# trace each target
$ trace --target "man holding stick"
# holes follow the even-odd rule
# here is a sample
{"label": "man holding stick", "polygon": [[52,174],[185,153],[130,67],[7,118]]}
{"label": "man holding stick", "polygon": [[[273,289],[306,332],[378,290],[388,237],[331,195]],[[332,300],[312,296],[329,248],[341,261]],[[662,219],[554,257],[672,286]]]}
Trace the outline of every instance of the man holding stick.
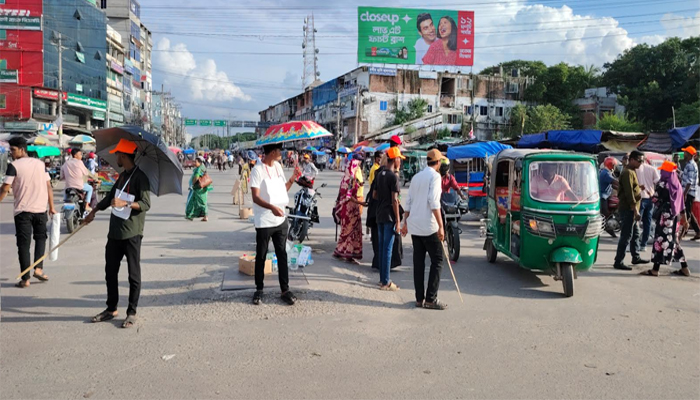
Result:
{"label": "man holding stick", "polygon": [[[0,192],[0,202],[4,199],[12,187],[14,198],[14,217],[20,269],[24,271],[30,267],[30,249],[32,235],[35,242],[34,256],[35,262],[43,257],[46,251],[47,229],[47,208],[50,215],[57,214],[53,204],[53,193],[50,176],[46,171],[44,163],[37,158],[27,157],[27,141],[22,137],[14,137],[9,140],[10,150],[13,162],[8,165],[5,177]],[[48,277],[43,272],[43,262],[39,262],[35,267],[33,276],[41,281],[47,281]],[[19,288],[25,288],[29,286],[30,276],[28,270],[15,286]]]}
{"label": "man holding stick", "polygon": [[104,311],[92,318],[92,322],[101,322],[110,320],[118,315],[117,308],[119,298],[118,287],[118,275],[122,258],[126,257],[128,266],[129,294],[127,316],[121,328],[131,328],[136,322],[136,314],[140,291],[141,281],[140,254],[146,213],[150,208],[150,183],[146,174],[135,165],[135,160],[137,145],[133,142],[122,139],[110,153],[117,155],[117,165],[124,170],[119,176],[110,192],[88,215],[84,220],[84,224],[88,224],[93,221],[97,212],[112,207],[107,244],[105,250],[105,276],[107,288],[107,307]]}

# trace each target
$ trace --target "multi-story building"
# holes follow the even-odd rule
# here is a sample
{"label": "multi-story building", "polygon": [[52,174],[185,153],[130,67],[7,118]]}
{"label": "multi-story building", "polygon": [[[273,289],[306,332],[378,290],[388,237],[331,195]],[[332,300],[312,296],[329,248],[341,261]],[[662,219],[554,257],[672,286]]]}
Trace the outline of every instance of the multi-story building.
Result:
{"label": "multi-story building", "polygon": [[179,104],[175,103],[173,98],[170,92],[161,91],[152,93],[153,118],[152,123],[153,127],[152,132],[162,137],[164,141],[170,145],[182,145],[184,142],[183,125],[183,121]]}
{"label": "multi-story building", "polygon": [[124,64],[125,53],[120,34],[115,30],[111,26],[107,25],[107,49],[106,58],[107,80],[108,102],[107,123],[108,127],[120,126],[125,123],[123,100],[125,71]]}
{"label": "multi-story building", "polygon": [[510,124],[510,109],[523,100],[524,89],[533,80],[523,77],[516,76],[457,74],[453,73],[369,67],[363,66],[327,82],[306,89],[303,93],[283,101],[260,112],[261,122],[274,124],[294,120],[313,119],[334,133],[346,144],[369,138],[384,138],[389,132],[396,133],[395,129],[388,129],[393,120],[396,109],[405,107],[411,100],[419,98],[427,101],[426,119],[439,120],[438,127],[447,127],[458,135],[472,130],[479,140],[493,139]]}
{"label": "multi-story building", "polygon": [[604,86],[599,88],[594,88],[586,89],[583,98],[574,100],[574,102],[581,110],[584,128],[587,129],[594,127],[599,119],[605,114],[616,114],[620,115],[625,113],[625,107],[617,103],[617,95],[611,92]]}

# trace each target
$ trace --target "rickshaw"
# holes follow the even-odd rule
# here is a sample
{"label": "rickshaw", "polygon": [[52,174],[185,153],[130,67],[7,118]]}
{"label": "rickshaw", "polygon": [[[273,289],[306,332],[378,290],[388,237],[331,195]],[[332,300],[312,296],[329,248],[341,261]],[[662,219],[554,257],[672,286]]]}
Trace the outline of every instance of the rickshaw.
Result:
{"label": "rickshaw", "polygon": [[419,172],[423,170],[427,165],[427,151],[421,151],[415,150],[413,151],[407,151],[402,154],[407,158],[401,163],[401,177],[403,181],[404,187],[408,181],[409,183],[413,177]]}
{"label": "rickshaw", "polygon": [[603,220],[600,214],[596,164],[593,156],[563,151],[512,149],[499,152],[493,161],[488,191],[488,216],[483,221],[482,231],[487,235],[484,245],[488,262],[495,263],[499,251],[520,264],[521,268],[548,272],[562,282],[565,296],[570,298],[574,293],[574,281],[577,277],[577,272],[589,270],[596,261],[599,237],[603,227]]}

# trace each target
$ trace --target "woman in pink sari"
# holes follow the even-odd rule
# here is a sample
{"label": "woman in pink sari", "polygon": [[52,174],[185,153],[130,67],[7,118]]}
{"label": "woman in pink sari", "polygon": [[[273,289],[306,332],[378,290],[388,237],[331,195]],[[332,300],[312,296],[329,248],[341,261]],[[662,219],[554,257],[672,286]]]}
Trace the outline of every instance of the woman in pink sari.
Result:
{"label": "woman in pink sari", "polygon": [[364,181],[361,168],[362,160],[360,154],[355,154],[350,162],[342,179],[338,196],[336,203],[336,212],[341,222],[341,231],[337,246],[333,254],[334,257],[357,263],[357,260],[362,259],[362,223],[361,218],[362,206],[365,205],[363,187]]}

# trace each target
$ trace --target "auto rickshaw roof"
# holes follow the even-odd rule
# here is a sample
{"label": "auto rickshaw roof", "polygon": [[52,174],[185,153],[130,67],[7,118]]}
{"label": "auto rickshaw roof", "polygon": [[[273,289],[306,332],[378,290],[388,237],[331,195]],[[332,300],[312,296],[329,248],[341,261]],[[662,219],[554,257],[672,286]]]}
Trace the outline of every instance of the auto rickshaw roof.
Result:
{"label": "auto rickshaw roof", "polygon": [[509,149],[499,152],[496,156],[496,162],[505,159],[521,159],[525,158],[529,156],[540,155],[561,155],[578,156],[582,158],[593,158],[593,156],[589,154],[572,152],[570,151],[557,150],[545,149]]}

